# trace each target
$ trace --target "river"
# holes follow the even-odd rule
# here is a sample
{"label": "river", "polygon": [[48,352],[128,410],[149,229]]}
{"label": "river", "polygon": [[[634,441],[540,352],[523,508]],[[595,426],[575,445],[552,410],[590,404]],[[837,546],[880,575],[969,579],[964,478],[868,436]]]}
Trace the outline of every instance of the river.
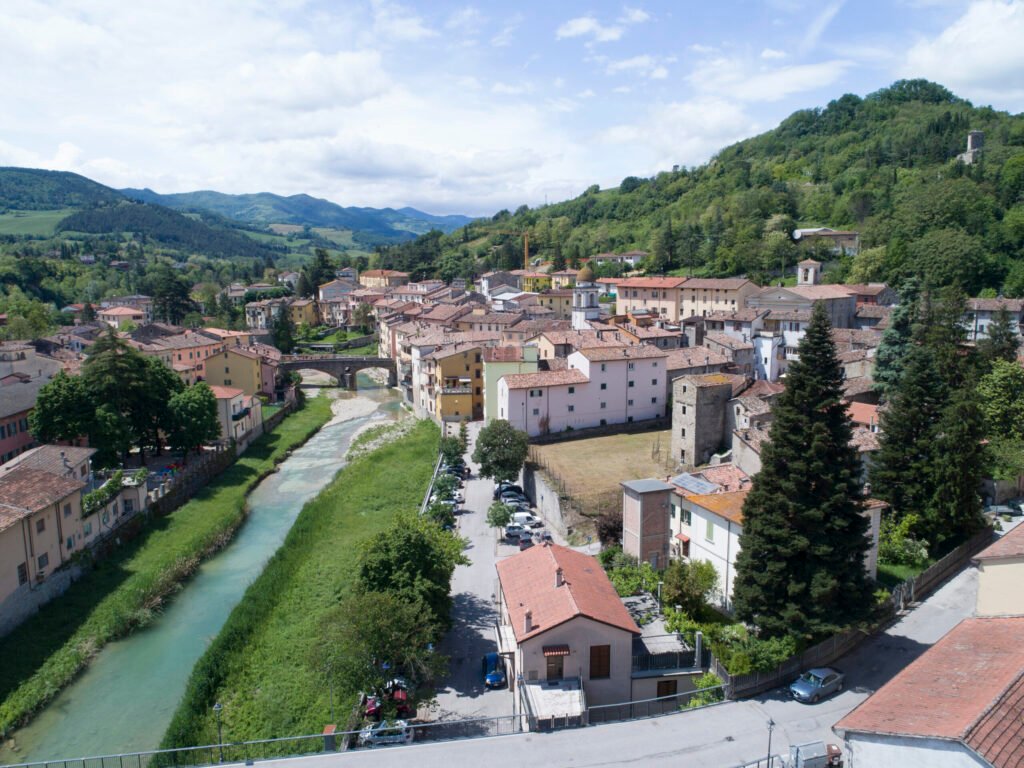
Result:
{"label": "river", "polygon": [[[395,391],[381,388],[360,372],[358,393],[327,390],[342,401],[336,418],[279,465],[279,470],[262,481],[249,496],[250,515],[228,546],[206,562],[167,604],[163,613],[147,628],[106,646],[87,669],[27,726],[12,735],[18,751],[0,747],[0,764],[18,763],[149,750],[157,747],[184,692],[191,670],[245,591],[283,541],[304,503],[325,487],[344,464],[344,456],[354,433],[372,419],[397,419],[400,399]],[[347,414],[361,414],[342,422]]]}

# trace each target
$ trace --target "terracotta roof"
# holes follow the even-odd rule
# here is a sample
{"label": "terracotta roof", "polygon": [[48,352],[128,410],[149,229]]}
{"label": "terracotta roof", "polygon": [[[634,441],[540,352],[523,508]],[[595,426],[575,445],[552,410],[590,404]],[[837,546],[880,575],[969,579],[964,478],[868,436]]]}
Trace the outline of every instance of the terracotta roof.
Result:
{"label": "terracotta roof", "polygon": [[852,430],[852,434],[850,444],[857,448],[858,452],[863,453],[871,452],[879,450],[880,446],[879,437],[878,433],[871,431],[868,427],[856,426]]}
{"label": "terracotta roof", "polygon": [[770,397],[780,394],[785,390],[785,384],[782,382],[773,382],[763,379],[759,379],[750,384],[743,392],[746,395],[759,397],[763,398]]}
{"label": "terracotta roof", "polygon": [[244,391],[238,388],[228,386],[210,385],[210,387],[216,399],[232,399],[237,396],[244,395]]}
{"label": "terracotta roof", "polygon": [[688,278],[683,288],[690,289],[706,289],[735,290],[740,288],[747,284],[752,284],[751,281],[745,278]]}
{"label": "terracotta roof", "polygon": [[869,348],[877,347],[880,343],[881,337],[881,333],[875,329],[860,330],[856,329],[833,328],[831,333],[834,343]]}
{"label": "terracotta roof", "polygon": [[729,358],[706,347],[683,347],[667,351],[666,369],[671,371],[692,368],[707,365],[724,365],[732,362]]}
{"label": "terracotta roof", "polygon": [[[595,558],[555,544],[532,547],[498,562],[496,568],[512,628],[518,643],[541,634],[574,618],[582,616],[636,635],[641,632],[622,602],[601,566]],[[531,612],[531,628],[528,632],[524,625],[526,611]],[[564,584],[556,587],[556,571],[560,567]]]}
{"label": "terracotta roof", "polygon": [[871,425],[879,424],[878,405],[856,402],[848,403],[847,410],[851,420],[854,424]]}
{"label": "terracotta roof", "polygon": [[117,306],[99,310],[98,314],[102,315],[123,316],[129,316],[133,317],[138,316],[143,316],[144,312],[135,308],[124,306]]}
{"label": "terracotta roof", "polygon": [[750,489],[736,491],[707,494],[685,495],[686,500],[736,524],[742,525],[743,520],[742,513],[742,507]]}
{"label": "terracotta roof", "polygon": [[692,375],[685,377],[688,381],[692,382],[694,386],[698,387],[715,386],[729,384],[734,384],[733,378],[730,374],[716,373]]}
{"label": "terracotta roof", "polygon": [[753,349],[753,345],[751,342],[742,340],[725,333],[710,332],[705,334],[704,339],[711,342],[730,349],[739,350]]}
{"label": "terracotta roof", "polygon": [[869,377],[865,376],[863,377],[854,377],[844,380],[843,385],[844,397],[851,397],[873,391],[874,387],[873,380]]}
{"label": "terracotta roof", "polygon": [[0,477],[20,467],[42,471],[52,475],[63,476],[68,475],[70,470],[96,453],[96,448],[50,445],[42,445],[25,452],[15,457],[0,467]]}
{"label": "terracotta roof", "polygon": [[569,385],[585,383],[589,381],[586,375],[578,369],[567,369],[553,371],[517,374],[509,374],[503,377],[509,390],[527,389],[539,387]]}
{"label": "terracotta roof", "polygon": [[705,321],[714,321],[751,322],[762,316],[767,316],[770,311],[766,309],[745,308],[733,311],[716,310],[710,313],[705,317]]}
{"label": "terracotta roof", "polygon": [[1020,312],[1024,311],[1024,300],[1018,299],[994,298],[990,299],[984,298],[969,298],[967,301],[967,309],[975,311],[997,311],[1004,307],[1010,312]]}
{"label": "terracotta roof", "polygon": [[590,361],[607,361],[623,359],[666,358],[666,352],[649,345],[615,347],[611,346],[601,346],[581,348],[576,350]]}
{"label": "terracotta roof", "polygon": [[888,285],[884,283],[870,283],[868,284],[843,284],[848,289],[854,292],[858,295],[869,296],[875,296],[879,295],[888,289]]}
{"label": "terracotta roof", "polygon": [[39,469],[20,467],[0,477],[0,531],[5,530],[32,513],[57,503],[85,485],[79,480],[55,475]]}
{"label": "terracotta roof", "polygon": [[737,491],[744,487],[750,485],[750,477],[732,462],[706,468],[697,473],[706,480],[722,487],[725,492]]}
{"label": "terracotta roof", "polygon": [[523,359],[523,349],[521,346],[509,345],[511,346],[492,347],[484,349],[483,356],[484,362],[521,362]]}
{"label": "terracotta roof", "polygon": [[849,289],[841,285],[811,285],[807,286],[792,286],[785,289],[791,292],[806,299],[818,300],[848,298],[854,295]]}
{"label": "terracotta roof", "polygon": [[661,288],[665,289],[678,288],[688,280],[682,277],[636,277],[634,278],[627,278],[616,281],[617,288]]}
{"label": "terracotta roof", "polygon": [[361,273],[360,277],[408,277],[409,273],[394,270],[382,269],[375,270],[369,270]]}
{"label": "terracotta roof", "polygon": [[863,733],[887,736],[928,738],[961,741],[997,768],[1019,768],[1024,765],[1024,719],[1024,642],[1024,617],[1006,618],[968,618],[961,622],[935,644],[834,726],[836,733]]}
{"label": "terracotta roof", "polygon": [[770,309],[768,318],[772,320],[782,320],[802,322],[809,322],[812,314],[811,310],[788,309]]}
{"label": "terracotta roof", "polygon": [[875,318],[880,319],[889,316],[895,307],[885,305],[871,304],[861,304],[857,306],[856,317],[863,318]]}
{"label": "terracotta roof", "polygon": [[736,402],[740,403],[748,412],[754,415],[760,415],[770,413],[771,409],[771,405],[764,399],[754,396],[748,396],[736,397]]}
{"label": "terracotta roof", "polygon": [[1003,535],[988,547],[975,556],[974,561],[986,561],[1024,557],[1024,525],[1018,525],[1010,531]]}

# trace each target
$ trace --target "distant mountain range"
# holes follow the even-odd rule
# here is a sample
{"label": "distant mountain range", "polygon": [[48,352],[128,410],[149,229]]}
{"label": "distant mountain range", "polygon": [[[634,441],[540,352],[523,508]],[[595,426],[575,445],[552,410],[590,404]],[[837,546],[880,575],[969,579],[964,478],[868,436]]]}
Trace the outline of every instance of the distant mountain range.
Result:
{"label": "distant mountain range", "polygon": [[409,239],[435,228],[449,233],[473,220],[469,217],[458,215],[437,216],[408,207],[396,210],[392,208],[344,207],[329,201],[302,194],[287,197],[269,193],[239,194],[235,195],[206,190],[172,194],[160,194],[148,189],[128,189],[119,190],[127,197],[144,202],[157,204],[180,211],[209,211],[230,219],[262,227],[277,224],[305,225],[349,230],[373,234],[388,239]]}

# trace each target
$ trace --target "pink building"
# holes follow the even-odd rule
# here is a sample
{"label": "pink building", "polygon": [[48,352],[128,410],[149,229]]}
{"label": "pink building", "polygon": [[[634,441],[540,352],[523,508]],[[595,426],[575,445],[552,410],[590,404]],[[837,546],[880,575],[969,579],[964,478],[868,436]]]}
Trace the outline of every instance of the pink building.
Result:
{"label": "pink building", "polygon": [[659,418],[666,414],[666,353],[648,345],[584,348],[568,355],[566,370],[506,375],[498,383],[498,418],[506,419],[516,428],[527,432],[530,436]]}

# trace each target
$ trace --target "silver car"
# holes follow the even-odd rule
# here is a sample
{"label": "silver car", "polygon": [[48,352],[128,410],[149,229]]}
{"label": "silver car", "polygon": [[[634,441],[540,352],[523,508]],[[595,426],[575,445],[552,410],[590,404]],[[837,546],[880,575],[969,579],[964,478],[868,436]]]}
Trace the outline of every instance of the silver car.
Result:
{"label": "silver car", "polygon": [[789,686],[789,690],[793,698],[804,703],[814,703],[827,696],[843,690],[844,674],[834,668],[825,667],[808,670]]}
{"label": "silver car", "polygon": [[405,720],[385,721],[367,726],[360,732],[358,739],[360,745],[367,746],[374,746],[390,744],[408,744],[412,742],[414,737],[414,731]]}

